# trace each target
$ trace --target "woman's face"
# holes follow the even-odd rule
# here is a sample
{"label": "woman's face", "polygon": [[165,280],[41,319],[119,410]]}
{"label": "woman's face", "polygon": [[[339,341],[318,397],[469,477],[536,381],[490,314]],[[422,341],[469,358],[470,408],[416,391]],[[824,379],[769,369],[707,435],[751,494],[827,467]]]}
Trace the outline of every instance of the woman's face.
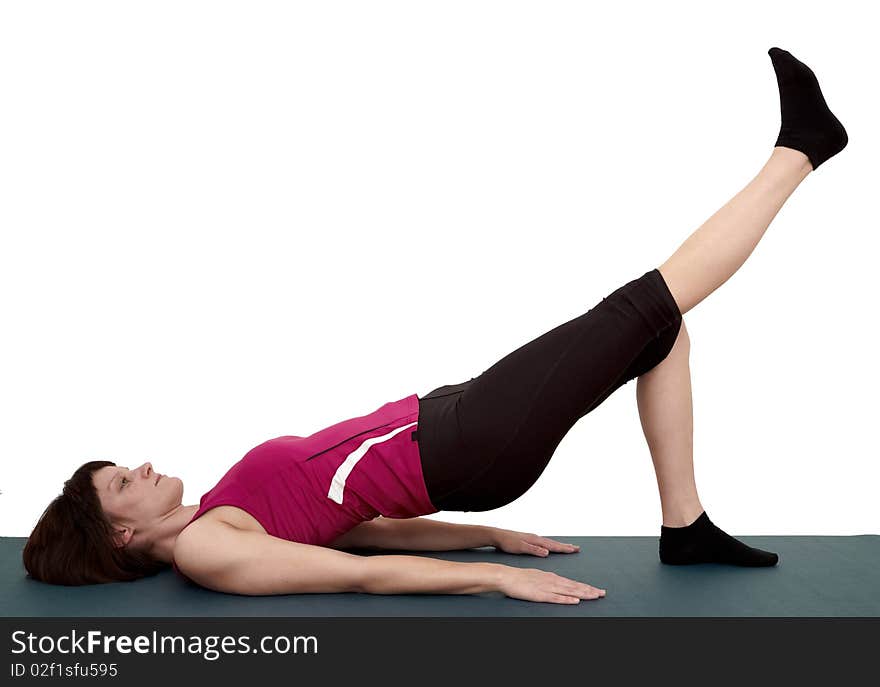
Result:
{"label": "woman's face", "polygon": [[179,478],[162,475],[154,471],[151,463],[147,462],[132,470],[121,466],[106,466],[93,473],[92,480],[97,490],[102,507],[110,522],[115,526],[129,527],[135,530],[146,530],[182,503],[183,483]]}

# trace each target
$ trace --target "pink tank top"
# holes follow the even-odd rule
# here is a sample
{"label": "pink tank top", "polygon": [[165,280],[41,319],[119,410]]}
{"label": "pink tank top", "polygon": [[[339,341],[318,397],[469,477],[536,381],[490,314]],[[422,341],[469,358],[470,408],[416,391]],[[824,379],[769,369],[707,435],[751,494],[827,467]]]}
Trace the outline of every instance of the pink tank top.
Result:
{"label": "pink tank top", "polygon": [[[398,401],[386,403],[372,413],[340,422],[306,437],[282,436],[267,441],[253,448],[224,475],[214,488],[202,496],[199,507],[190,523],[214,507],[225,505],[235,506],[249,513],[263,526],[268,534],[291,541],[316,545],[326,545],[358,524],[381,515],[391,518],[407,518],[439,512],[429,499],[423,476],[418,443],[414,435],[418,427],[418,396],[413,394]],[[174,570],[183,575],[174,563]]]}

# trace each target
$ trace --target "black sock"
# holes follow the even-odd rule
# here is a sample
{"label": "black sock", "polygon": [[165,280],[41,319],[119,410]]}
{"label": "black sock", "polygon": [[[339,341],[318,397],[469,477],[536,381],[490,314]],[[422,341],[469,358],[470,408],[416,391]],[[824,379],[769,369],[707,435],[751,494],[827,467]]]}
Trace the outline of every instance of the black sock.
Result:
{"label": "black sock", "polygon": [[723,563],[735,565],[756,567],[777,565],[778,559],[777,554],[750,547],[726,533],[713,524],[704,511],[693,523],[684,527],[671,527],[661,526],[661,532],[659,549],[660,559],[663,563],[678,565],[697,563]]}
{"label": "black sock", "polygon": [[781,146],[795,149],[807,155],[814,170],[826,160],[839,152],[847,145],[848,137],[844,127],[827,106],[815,74],[808,66],[798,60],[787,51],[774,47],[768,51],[776,74],[780,96],[781,128],[775,146]]}

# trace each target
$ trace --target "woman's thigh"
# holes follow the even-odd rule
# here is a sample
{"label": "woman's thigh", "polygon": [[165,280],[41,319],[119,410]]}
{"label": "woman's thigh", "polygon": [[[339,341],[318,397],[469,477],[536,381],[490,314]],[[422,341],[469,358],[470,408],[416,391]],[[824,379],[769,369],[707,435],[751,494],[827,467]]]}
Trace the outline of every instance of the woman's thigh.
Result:
{"label": "woman's thigh", "polygon": [[672,349],[681,324],[681,314],[659,271],[653,270],[613,291],[590,310],[511,352],[477,377],[457,385],[442,386],[420,400],[419,440],[426,483],[434,505],[442,510],[489,510],[507,504],[525,492],[539,478],[559,443],[574,424],[624,384],[658,365]]}

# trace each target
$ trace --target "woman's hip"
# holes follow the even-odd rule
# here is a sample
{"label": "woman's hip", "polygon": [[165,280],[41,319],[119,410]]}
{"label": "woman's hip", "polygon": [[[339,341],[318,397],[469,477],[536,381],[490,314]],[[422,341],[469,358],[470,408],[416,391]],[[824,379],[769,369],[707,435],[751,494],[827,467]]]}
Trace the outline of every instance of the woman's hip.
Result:
{"label": "woman's hip", "polygon": [[440,500],[467,485],[472,493],[501,488],[503,483],[511,494],[535,482],[558,444],[572,426],[623,384],[655,367],[671,350],[681,325],[681,314],[659,271],[652,270],[618,288],[585,313],[526,343],[491,366],[477,377],[461,383],[439,387],[420,399],[419,444],[428,493]]}

